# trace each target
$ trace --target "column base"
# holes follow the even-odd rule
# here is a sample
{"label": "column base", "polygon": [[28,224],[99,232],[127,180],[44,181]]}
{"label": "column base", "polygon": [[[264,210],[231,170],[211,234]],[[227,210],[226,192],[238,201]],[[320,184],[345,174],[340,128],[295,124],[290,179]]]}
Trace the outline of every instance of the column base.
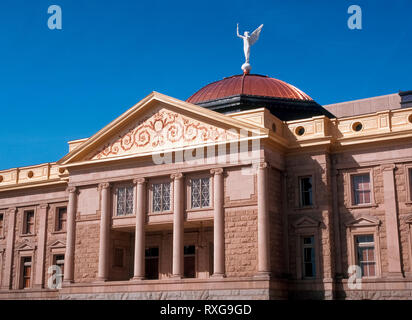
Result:
{"label": "column base", "polygon": [[140,281],[145,280],[145,277],[143,276],[135,276],[129,280],[136,281]]}
{"label": "column base", "polygon": [[404,276],[402,272],[389,272],[384,275],[388,278],[395,279],[405,278],[404,277]]}
{"label": "column base", "polygon": [[108,281],[108,279],[106,278],[96,278],[98,279],[94,282],[97,283],[103,283]]}
{"label": "column base", "polygon": [[226,275],[222,273],[215,273],[209,278],[217,279],[221,279],[226,278]]}
{"label": "column base", "polygon": [[74,280],[63,280],[62,285],[65,286],[69,286],[74,283]]}
{"label": "column base", "polygon": [[181,280],[183,278],[182,275],[173,275],[169,278],[172,280]]}
{"label": "column base", "polygon": [[261,271],[259,272],[255,275],[254,274],[254,278],[259,279],[266,280],[270,280],[271,276],[271,272]]}

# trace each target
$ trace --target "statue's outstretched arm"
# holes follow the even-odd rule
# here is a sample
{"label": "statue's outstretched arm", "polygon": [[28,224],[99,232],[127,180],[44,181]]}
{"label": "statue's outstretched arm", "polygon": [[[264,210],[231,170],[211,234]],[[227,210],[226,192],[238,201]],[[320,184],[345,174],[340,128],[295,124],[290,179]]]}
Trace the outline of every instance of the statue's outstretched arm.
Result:
{"label": "statue's outstretched arm", "polygon": [[239,24],[237,24],[237,35],[238,37],[243,39],[244,37],[239,34]]}

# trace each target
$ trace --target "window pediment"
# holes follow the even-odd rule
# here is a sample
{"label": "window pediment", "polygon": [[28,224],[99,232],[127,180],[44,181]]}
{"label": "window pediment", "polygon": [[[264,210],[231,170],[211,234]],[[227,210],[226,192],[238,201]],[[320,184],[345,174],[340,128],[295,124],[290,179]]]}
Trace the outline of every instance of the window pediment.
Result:
{"label": "window pediment", "polygon": [[16,247],[17,251],[31,251],[35,250],[37,246],[33,244],[27,242],[20,244],[17,248]]}
{"label": "window pediment", "polygon": [[58,249],[56,248],[64,248],[66,247],[66,243],[60,240],[56,240],[58,241],[54,241],[52,244],[48,245],[50,246],[50,248],[54,249],[54,248]]}
{"label": "window pediment", "polygon": [[319,221],[307,216],[305,216],[298,219],[298,220],[293,223],[293,225],[296,229],[299,228],[309,228],[314,227],[318,228],[320,225],[320,221]]}
{"label": "window pediment", "polygon": [[346,224],[347,227],[364,227],[379,226],[380,224],[380,220],[377,218],[370,216],[361,216],[357,218],[353,220],[352,220],[347,223]]}

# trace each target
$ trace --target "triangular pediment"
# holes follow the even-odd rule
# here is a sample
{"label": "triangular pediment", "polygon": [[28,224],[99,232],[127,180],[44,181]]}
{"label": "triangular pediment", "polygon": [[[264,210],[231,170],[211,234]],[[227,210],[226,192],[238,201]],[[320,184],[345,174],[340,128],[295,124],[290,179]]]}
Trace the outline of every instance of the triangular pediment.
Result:
{"label": "triangular pediment", "polygon": [[300,218],[293,223],[293,226],[296,228],[300,228],[315,227],[319,227],[320,223],[320,222],[310,217],[306,216]]}
{"label": "triangular pediment", "polygon": [[60,240],[57,240],[53,242],[53,243],[49,245],[51,249],[52,248],[65,248],[66,244],[66,243]]}
{"label": "triangular pediment", "polygon": [[380,224],[380,220],[377,218],[370,216],[361,216],[357,218],[348,222],[346,225],[348,227],[359,227],[366,226],[364,227],[371,226],[377,226]]}
{"label": "triangular pediment", "polygon": [[267,130],[253,125],[195,105],[154,92],[90,138],[86,140],[58,162],[61,165],[80,162],[93,162],[97,161],[115,159],[137,155],[149,155],[153,153],[212,144],[222,143],[239,139],[240,130],[245,129],[254,135],[267,136]]}
{"label": "triangular pediment", "polygon": [[36,246],[31,244],[27,242],[25,242],[21,244],[17,247],[18,252],[19,251],[24,251],[35,250],[36,248]]}

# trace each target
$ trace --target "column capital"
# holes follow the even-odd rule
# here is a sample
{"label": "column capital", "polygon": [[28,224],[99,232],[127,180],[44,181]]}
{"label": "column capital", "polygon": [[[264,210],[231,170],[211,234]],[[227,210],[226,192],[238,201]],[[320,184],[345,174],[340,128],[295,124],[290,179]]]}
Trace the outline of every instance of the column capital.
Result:
{"label": "column capital", "polygon": [[133,183],[137,185],[138,184],[140,185],[145,183],[146,181],[146,179],[141,177],[142,178],[135,178],[133,181]]}
{"label": "column capital", "polygon": [[109,189],[110,187],[110,183],[106,182],[102,183],[101,182],[98,186],[98,189],[99,191],[103,189]]}
{"label": "column capital", "polygon": [[261,162],[257,164],[257,168],[259,169],[263,169],[270,168],[270,164],[267,162]]}
{"label": "column capital", "polygon": [[210,170],[210,173],[214,175],[222,175],[224,171],[224,169],[222,168],[214,168]]}
{"label": "column capital", "polygon": [[380,167],[380,168],[382,172],[387,171],[392,171],[396,169],[396,168],[395,164],[382,164]]}
{"label": "column capital", "polygon": [[174,173],[170,175],[171,179],[178,180],[183,178],[183,174],[179,172],[178,173]]}
{"label": "column capital", "polygon": [[15,207],[10,207],[12,208],[8,208],[7,211],[6,209],[7,213],[11,214],[15,214],[17,212],[17,208]]}
{"label": "column capital", "polygon": [[49,204],[47,203],[41,203],[39,206],[40,209],[48,209],[49,208]]}
{"label": "column capital", "polygon": [[70,187],[67,187],[66,191],[69,193],[75,193],[77,192],[77,188],[73,186],[68,186]]}

